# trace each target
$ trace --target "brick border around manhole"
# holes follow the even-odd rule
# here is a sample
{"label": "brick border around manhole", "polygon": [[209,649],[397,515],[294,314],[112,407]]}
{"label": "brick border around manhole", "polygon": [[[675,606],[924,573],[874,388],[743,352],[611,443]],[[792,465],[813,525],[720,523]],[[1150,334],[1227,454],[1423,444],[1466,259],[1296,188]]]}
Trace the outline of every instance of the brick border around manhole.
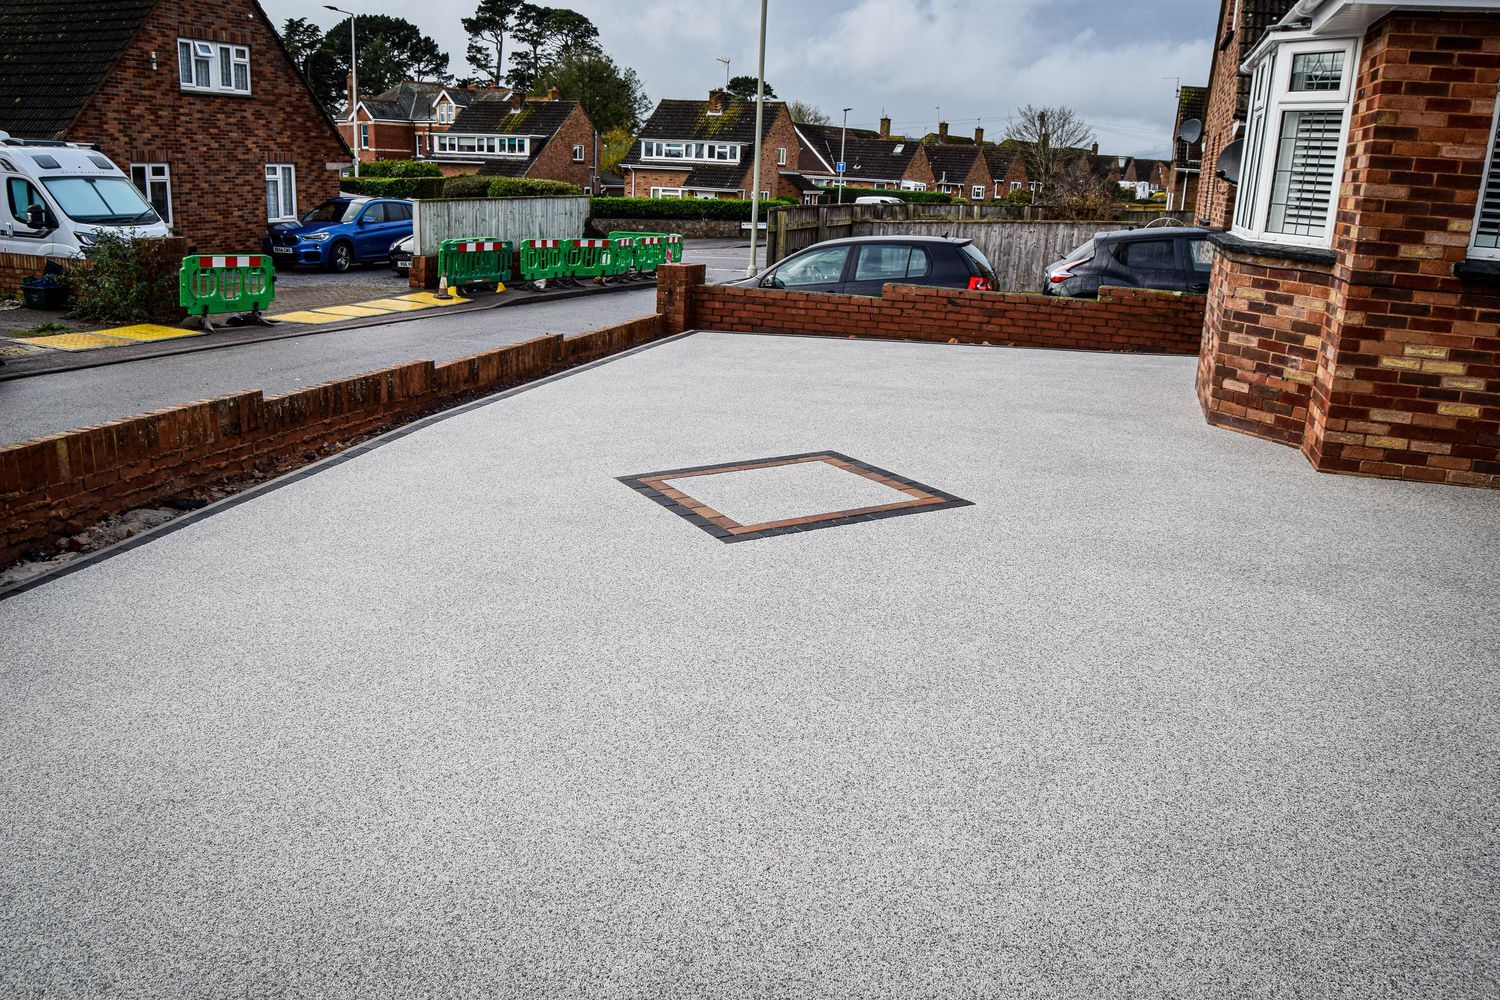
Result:
{"label": "brick border around manhole", "polygon": [[[974,505],[969,501],[834,451],[822,451],[733,463],[668,470],[617,477],[619,481],[727,544],[887,518]],[[681,489],[668,485],[668,481],[789,466],[820,461],[906,494],[909,499],[889,504],[870,506],[752,524],[742,524],[705,505]]]}

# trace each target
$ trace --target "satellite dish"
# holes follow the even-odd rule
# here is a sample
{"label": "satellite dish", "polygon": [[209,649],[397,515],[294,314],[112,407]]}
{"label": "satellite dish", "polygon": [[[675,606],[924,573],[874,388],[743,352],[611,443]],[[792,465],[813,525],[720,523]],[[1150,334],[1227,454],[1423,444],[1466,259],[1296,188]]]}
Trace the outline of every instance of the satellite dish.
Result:
{"label": "satellite dish", "polygon": [[1178,139],[1191,145],[1196,142],[1202,137],[1203,131],[1202,122],[1198,119],[1189,119],[1182,122],[1178,134]]}
{"label": "satellite dish", "polygon": [[1240,171],[1243,152],[1243,140],[1236,140],[1225,147],[1219,154],[1216,170],[1216,177],[1237,186]]}

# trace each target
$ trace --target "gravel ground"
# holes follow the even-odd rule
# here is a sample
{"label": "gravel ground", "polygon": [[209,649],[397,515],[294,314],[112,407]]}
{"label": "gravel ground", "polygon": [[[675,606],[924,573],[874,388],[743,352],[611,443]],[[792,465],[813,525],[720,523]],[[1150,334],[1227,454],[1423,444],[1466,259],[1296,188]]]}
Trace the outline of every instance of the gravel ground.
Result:
{"label": "gravel ground", "polygon": [[[1296,451],[1204,426],[1187,359],[704,334],[662,345],[463,412],[0,604],[6,652],[0,675],[0,996],[391,997],[1494,997],[1500,989],[1498,852],[1500,498],[1489,492],[1314,474]],[[832,449],[974,501],[974,506],[726,546],[614,480],[619,475]]]}

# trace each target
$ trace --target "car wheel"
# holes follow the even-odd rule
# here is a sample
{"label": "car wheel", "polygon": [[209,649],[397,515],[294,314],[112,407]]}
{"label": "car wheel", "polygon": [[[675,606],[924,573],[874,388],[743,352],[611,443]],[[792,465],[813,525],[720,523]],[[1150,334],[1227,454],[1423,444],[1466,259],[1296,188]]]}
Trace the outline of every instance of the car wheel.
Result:
{"label": "car wheel", "polygon": [[340,242],[331,247],[328,264],[328,270],[337,273],[347,273],[355,263],[352,245],[345,242]]}

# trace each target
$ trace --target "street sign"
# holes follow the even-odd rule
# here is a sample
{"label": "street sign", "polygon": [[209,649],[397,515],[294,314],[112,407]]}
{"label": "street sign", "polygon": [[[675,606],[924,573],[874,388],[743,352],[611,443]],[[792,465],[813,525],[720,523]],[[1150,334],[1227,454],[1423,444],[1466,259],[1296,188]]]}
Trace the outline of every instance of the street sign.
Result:
{"label": "street sign", "polygon": [[836,165],[836,172],[839,174],[844,174],[846,171],[846,165],[845,161],[839,161]]}

